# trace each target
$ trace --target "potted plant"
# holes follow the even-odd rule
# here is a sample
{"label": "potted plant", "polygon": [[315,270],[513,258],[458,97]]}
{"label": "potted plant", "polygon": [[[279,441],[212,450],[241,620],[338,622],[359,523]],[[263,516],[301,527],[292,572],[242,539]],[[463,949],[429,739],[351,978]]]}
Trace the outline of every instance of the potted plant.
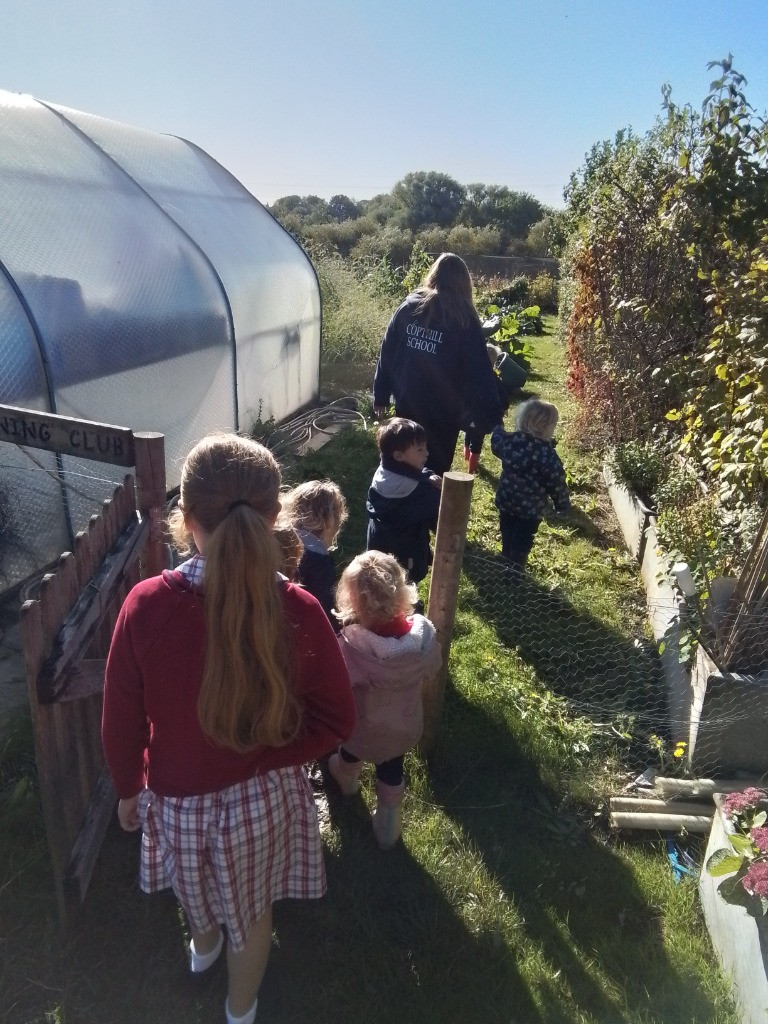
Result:
{"label": "potted plant", "polygon": [[765,1021],[765,1009],[768,1004],[768,916],[768,829],[767,825],[768,795],[763,789],[748,788],[716,800],[721,812],[715,815],[700,883],[700,893],[707,926],[718,957],[724,969],[731,977],[735,994],[742,1006],[744,1024],[754,1024]]}
{"label": "potted plant", "polygon": [[753,917],[764,917],[768,908],[768,795],[765,791],[754,788],[749,789],[729,795],[723,801],[721,810],[728,846],[717,848],[706,860],[706,870],[713,877],[725,876],[718,886],[719,893],[726,902],[741,906]]}

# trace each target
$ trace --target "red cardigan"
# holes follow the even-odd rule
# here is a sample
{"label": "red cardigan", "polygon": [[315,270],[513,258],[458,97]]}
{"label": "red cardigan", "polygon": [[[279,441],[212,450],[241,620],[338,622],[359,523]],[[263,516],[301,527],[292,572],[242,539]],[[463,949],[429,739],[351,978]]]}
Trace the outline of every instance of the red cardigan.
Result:
{"label": "red cardigan", "polygon": [[162,575],[140,582],[130,593],[121,610],[113,636],[106,670],[102,732],[105,755],[119,798],[132,797],[146,785],[161,796],[185,796],[214,792],[274,768],[300,764],[322,755],[351,735],[356,712],[347,671],[335,634],[318,602],[304,590],[286,581],[281,584],[287,625],[295,658],[297,690],[305,711],[300,735],[284,747],[259,747],[245,755],[213,744],[201,731],[197,715],[197,701],[206,653],[203,595],[177,571],[165,571]]}

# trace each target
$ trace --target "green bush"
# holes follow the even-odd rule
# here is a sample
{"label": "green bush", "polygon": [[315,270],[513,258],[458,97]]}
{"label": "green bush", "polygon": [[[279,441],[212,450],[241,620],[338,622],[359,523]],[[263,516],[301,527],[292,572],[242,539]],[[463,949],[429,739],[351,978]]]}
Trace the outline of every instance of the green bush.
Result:
{"label": "green bush", "polygon": [[669,455],[654,442],[629,441],[618,444],[612,451],[608,459],[608,464],[617,480],[635,493],[648,508],[656,507],[657,495],[669,473]]}
{"label": "green bush", "polygon": [[495,305],[502,309],[513,306],[527,306],[531,304],[530,295],[531,279],[524,275],[519,275],[511,280],[508,284],[498,287],[493,290],[478,297],[478,305]]}
{"label": "green bush", "polygon": [[391,225],[387,225],[374,234],[367,234],[361,237],[352,249],[350,254],[353,260],[386,258],[392,266],[399,267],[406,265],[413,247],[413,234],[411,230]]}
{"label": "green bush", "polygon": [[538,305],[544,313],[556,314],[558,307],[558,283],[554,276],[546,272],[541,272],[529,282],[529,300],[531,304]]}
{"label": "green bush", "polygon": [[568,224],[573,236],[564,253],[561,321],[567,338],[570,388],[590,421],[600,421],[615,441],[644,436],[663,423],[672,448],[695,464],[697,474],[729,509],[746,511],[756,502],[764,506],[768,489],[768,433],[768,328],[765,313],[768,296],[768,139],[765,120],[745,98],[745,78],[733,69],[731,56],[708,66],[718,69],[700,111],[673,104],[666,86],[663,115],[643,138],[624,130],[611,142],[595,145],[566,190]]}
{"label": "green bush", "polygon": [[323,309],[323,359],[329,363],[351,360],[374,362],[382,336],[393,310],[393,296],[387,293],[387,275],[381,261],[345,261],[337,254],[319,250],[311,254],[320,285]]}

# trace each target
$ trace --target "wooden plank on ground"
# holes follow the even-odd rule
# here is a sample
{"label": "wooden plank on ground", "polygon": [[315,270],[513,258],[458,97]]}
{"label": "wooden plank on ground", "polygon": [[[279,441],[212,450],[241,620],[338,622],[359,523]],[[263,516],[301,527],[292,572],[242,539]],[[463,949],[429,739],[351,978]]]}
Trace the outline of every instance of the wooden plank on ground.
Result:
{"label": "wooden plank on ground", "polygon": [[665,814],[680,814],[707,815],[711,817],[714,812],[714,804],[710,803],[704,803],[688,802],[649,798],[613,797],[610,800],[610,810],[618,812],[630,811],[631,812]]}
{"label": "wooden plank on ground", "polygon": [[635,830],[649,830],[669,832],[677,832],[684,829],[688,832],[708,833],[712,823],[712,815],[701,814],[697,815],[620,812],[610,813],[610,823],[613,828]]}

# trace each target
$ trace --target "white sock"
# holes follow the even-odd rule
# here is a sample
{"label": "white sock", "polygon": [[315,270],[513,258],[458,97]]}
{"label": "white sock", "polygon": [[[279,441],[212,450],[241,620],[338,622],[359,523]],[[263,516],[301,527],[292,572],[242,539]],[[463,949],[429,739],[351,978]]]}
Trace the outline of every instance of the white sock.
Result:
{"label": "white sock", "polygon": [[254,1024],[258,1002],[258,997],[250,1009],[244,1015],[237,1017],[232,1015],[229,1009],[228,998],[225,1004],[225,1009],[227,1024]]}

